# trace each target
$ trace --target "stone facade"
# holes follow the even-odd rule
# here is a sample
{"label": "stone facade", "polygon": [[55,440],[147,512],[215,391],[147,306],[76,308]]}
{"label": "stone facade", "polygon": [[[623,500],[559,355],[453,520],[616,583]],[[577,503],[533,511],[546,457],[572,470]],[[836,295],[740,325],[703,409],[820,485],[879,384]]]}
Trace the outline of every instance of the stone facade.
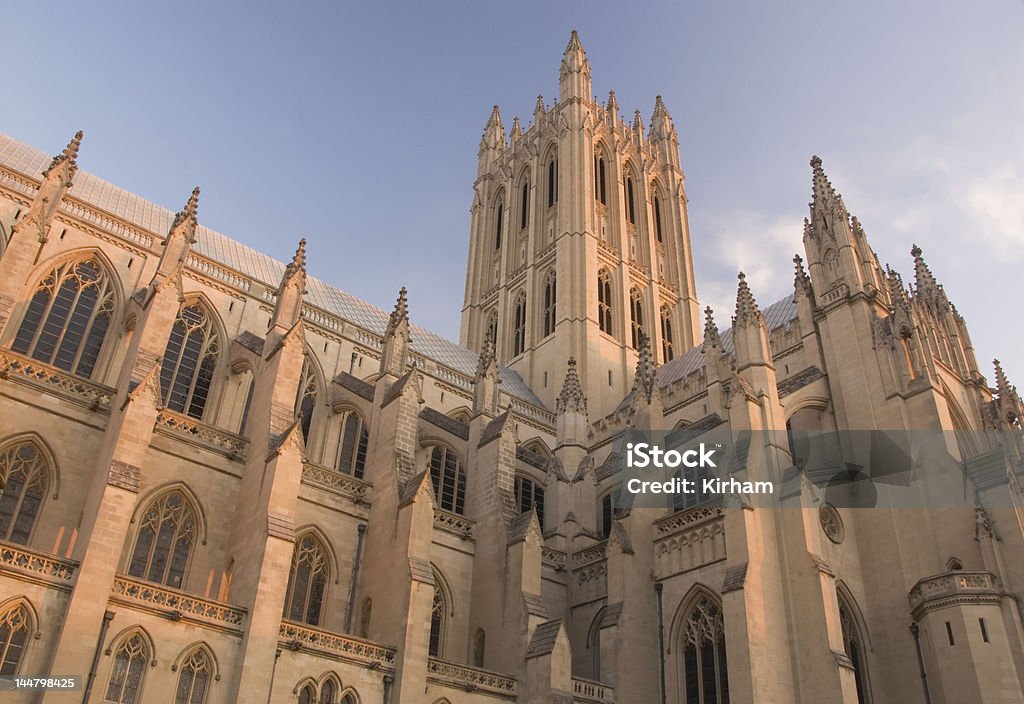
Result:
{"label": "stone facade", "polygon": [[[702,322],[695,292],[684,186],[675,127],[660,97],[649,124],[622,121],[613,94],[602,104],[592,98],[587,56],[574,32],[562,60],[558,100],[538,99],[531,125],[505,129],[496,107],[481,139],[460,347],[413,325],[404,288],[389,315],[306,275],[304,240],[287,266],[199,225],[199,189],[176,215],[78,169],[81,133],[54,159],[9,137],[0,137],[0,661],[3,674],[84,676],[91,702],[568,703],[1024,703],[1024,592],[1021,400],[997,364],[993,389],[980,372],[965,323],[914,247],[914,286],[878,263],[863,229],[812,159],[812,199],[792,295],[762,310],[741,274],[732,329],[720,331],[709,308]],[[826,503],[786,433],[838,430],[946,430],[967,506],[897,511]],[[616,441],[638,428],[724,433],[743,447],[745,473],[784,487],[784,508],[762,506],[741,497],[653,510],[618,506],[623,473]],[[10,702],[80,701],[83,693],[7,693]]]}

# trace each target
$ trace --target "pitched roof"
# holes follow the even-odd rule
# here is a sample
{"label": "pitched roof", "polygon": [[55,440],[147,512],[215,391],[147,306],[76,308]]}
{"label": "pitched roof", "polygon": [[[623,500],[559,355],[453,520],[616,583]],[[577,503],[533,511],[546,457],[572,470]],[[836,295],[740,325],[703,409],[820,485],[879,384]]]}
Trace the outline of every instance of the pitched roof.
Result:
{"label": "pitched roof", "polygon": [[[175,213],[81,169],[76,176],[70,196],[153,234],[162,240],[172,224]],[[200,224],[197,228],[194,251],[262,283],[275,291],[285,269],[284,263]],[[383,335],[388,323],[388,312],[316,278],[308,277],[306,302],[378,335]],[[411,346],[414,351],[470,377],[474,376],[479,354],[416,325],[411,325]],[[0,165],[37,181],[52,159],[51,155],[0,132]],[[515,371],[499,366],[499,376],[504,392],[541,408],[547,408]],[[4,184],[29,195],[34,190],[8,180]]]}
{"label": "pitched roof", "polygon": [[[658,381],[661,387],[665,387],[687,376],[703,366],[702,346],[698,345],[680,356],[660,366],[657,371]],[[790,295],[768,306],[762,312],[769,332],[782,327],[797,317],[798,313],[794,295]],[[731,328],[720,333],[724,351],[728,354],[734,354],[733,336]]]}

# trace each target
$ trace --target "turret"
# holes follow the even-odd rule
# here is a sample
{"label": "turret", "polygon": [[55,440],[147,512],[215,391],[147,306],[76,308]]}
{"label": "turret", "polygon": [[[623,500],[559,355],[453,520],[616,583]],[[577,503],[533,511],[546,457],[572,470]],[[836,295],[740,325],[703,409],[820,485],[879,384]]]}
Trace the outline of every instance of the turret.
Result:
{"label": "turret", "polygon": [[583,444],[586,437],[587,415],[587,402],[577,372],[577,364],[574,357],[569,357],[566,374],[562,389],[556,400],[556,434],[558,446],[569,444]]}
{"label": "turret", "polygon": [[590,101],[592,87],[590,73],[590,65],[576,30],[573,30],[568,44],[564,53],[560,69],[560,102],[575,99]]}

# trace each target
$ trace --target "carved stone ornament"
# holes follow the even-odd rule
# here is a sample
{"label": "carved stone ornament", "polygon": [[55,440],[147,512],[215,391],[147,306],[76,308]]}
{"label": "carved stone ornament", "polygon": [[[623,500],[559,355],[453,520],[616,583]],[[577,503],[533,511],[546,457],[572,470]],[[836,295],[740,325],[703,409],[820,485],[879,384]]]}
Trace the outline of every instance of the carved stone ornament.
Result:
{"label": "carved stone ornament", "polygon": [[841,544],[845,536],[845,530],[842,519],[837,509],[832,504],[824,503],[819,510],[819,520],[823,531],[830,541],[836,544]]}

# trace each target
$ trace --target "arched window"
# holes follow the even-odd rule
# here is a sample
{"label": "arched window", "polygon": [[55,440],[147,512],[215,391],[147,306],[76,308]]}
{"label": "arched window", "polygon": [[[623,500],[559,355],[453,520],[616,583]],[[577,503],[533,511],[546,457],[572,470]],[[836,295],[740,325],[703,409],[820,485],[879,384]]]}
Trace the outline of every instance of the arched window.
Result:
{"label": "arched window", "polygon": [[855,608],[842,591],[838,591],[839,611],[845,652],[849,659],[854,671],[858,704],[866,704],[870,703],[865,652],[865,644],[857,621]]}
{"label": "arched window", "polygon": [[441,446],[435,446],[432,450],[430,460],[430,470],[433,487],[440,508],[459,514],[464,514],[465,508],[465,476],[457,456],[453,451]]}
{"label": "arched window", "polygon": [[0,676],[12,676],[17,674],[18,670],[31,627],[32,621],[31,615],[25,605],[19,603],[5,612],[0,618]]}
{"label": "arched window", "polygon": [[663,362],[671,361],[674,357],[674,342],[671,315],[671,310],[667,307],[663,307],[661,311],[661,330],[662,344]]}
{"label": "arched window", "polygon": [[553,158],[548,162],[548,207],[552,207],[556,203],[558,198],[557,179],[557,160]]}
{"label": "arched window", "polygon": [[598,274],[598,317],[600,330],[610,335],[613,334],[612,321],[612,295],[611,274],[606,270],[601,270]]}
{"label": "arched window", "polygon": [[299,704],[316,704],[316,694],[315,689],[312,684],[307,684],[301,689],[299,696]]}
{"label": "arched window", "polygon": [[524,229],[528,226],[529,212],[529,182],[524,182],[522,187],[521,196],[521,209],[520,228]]}
{"label": "arched window", "polygon": [[554,271],[549,271],[545,278],[544,289],[543,336],[545,337],[553,333],[556,321],[556,302],[557,298],[556,277]]}
{"label": "arched window", "polygon": [[128,569],[129,575],[180,589],[196,533],[196,516],[189,500],[179,490],[173,490],[155,499],[143,514]]}
{"label": "arched window", "polygon": [[114,311],[115,301],[114,287],[97,260],[87,259],[61,265],[52,271],[42,280],[31,299],[12,346],[14,351],[86,378],[90,377],[94,369]]}
{"label": "arched window", "polygon": [[320,695],[318,704],[337,704],[337,687],[333,679],[327,679],[321,686],[320,691]]}
{"label": "arched window", "polygon": [[204,649],[197,647],[183,662],[180,667],[177,687],[175,697],[175,704],[205,704],[210,683],[213,673],[213,666],[208,655]]}
{"label": "arched window", "polygon": [[526,298],[525,294],[521,293],[515,298],[514,309],[513,347],[512,356],[514,357],[524,352],[525,348],[526,326]]}
{"label": "arched window", "polygon": [[663,230],[660,203],[659,197],[655,194],[653,203],[655,220],[656,237],[658,242],[663,242]]}
{"label": "arched window", "polygon": [[309,435],[315,410],[318,393],[318,378],[313,364],[307,356],[304,362],[301,377],[295,408],[295,414],[301,418],[301,426],[304,442],[308,447]]}
{"label": "arched window", "polygon": [[644,333],[643,308],[643,292],[639,289],[632,289],[630,297],[631,331],[631,340],[633,349],[639,349],[641,337]]}
{"label": "arched window", "polygon": [[515,494],[520,513],[524,513],[532,509],[536,510],[542,528],[544,523],[544,486],[528,476],[517,475],[514,484]]}
{"label": "arched window", "polygon": [[51,468],[38,447],[32,441],[19,441],[0,449],[0,483],[3,487],[0,497],[0,539],[19,544],[27,545],[42,503],[49,490]]}
{"label": "arched window", "polygon": [[220,342],[214,321],[201,304],[193,303],[182,307],[173,326],[163,358],[160,374],[160,379],[165,405],[172,410],[183,413],[201,420],[209,394],[220,348]]}
{"label": "arched window", "polygon": [[595,156],[595,199],[604,206],[607,202],[606,193],[606,173],[605,160],[600,156]]}
{"label": "arched window", "polygon": [[451,609],[444,586],[445,582],[435,569],[434,574],[435,585],[432,606],[428,650],[431,657],[442,657],[444,653],[444,645],[447,622],[447,615]]}
{"label": "arched window", "polygon": [[120,704],[137,704],[140,700],[140,695],[146,664],[151,660],[149,646],[141,634],[136,633],[122,641],[113,653],[113,664],[104,702]]}
{"label": "arched window", "polygon": [[502,200],[500,198],[497,202],[495,210],[495,250],[500,250],[502,245],[503,219],[504,208]]}
{"label": "arched window", "polygon": [[319,625],[330,569],[326,550],[316,536],[307,533],[296,541],[292,559],[284,613],[288,619],[313,625]]}
{"label": "arched window", "polygon": [[635,209],[635,201],[633,181],[631,177],[627,175],[626,180],[627,208],[627,216],[630,224],[636,224]]}
{"label": "arched window", "polygon": [[615,505],[613,496],[614,492],[609,492],[602,497],[600,501],[600,507],[601,523],[599,527],[599,531],[603,539],[609,538],[614,514]]}
{"label": "arched window", "polygon": [[361,480],[364,476],[367,450],[368,446],[368,431],[360,415],[354,411],[349,411],[346,416],[343,427],[341,442],[337,465],[339,471],[353,476]]}
{"label": "arched window", "polygon": [[721,605],[708,594],[701,593],[693,601],[684,619],[680,634],[681,643],[679,647],[684,698],[684,704],[727,704],[729,700],[725,636]]}

